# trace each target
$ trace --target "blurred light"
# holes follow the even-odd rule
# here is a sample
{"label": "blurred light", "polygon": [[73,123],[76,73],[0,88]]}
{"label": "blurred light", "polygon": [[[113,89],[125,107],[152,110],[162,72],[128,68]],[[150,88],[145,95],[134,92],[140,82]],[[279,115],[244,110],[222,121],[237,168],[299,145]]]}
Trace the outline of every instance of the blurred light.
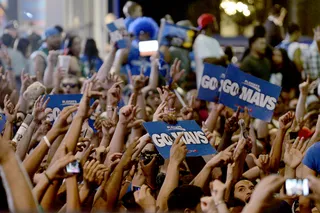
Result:
{"label": "blurred light", "polygon": [[243,13],[243,15],[247,17],[250,16],[251,12],[248,10],[244,10]]}
{"label": "blurred light", "polygon": [[239,61],[238,60],[236,56],[233,56],[231,60],[232,63],[235,64]]}
{"label": "blurred light", "polygon": [[255,2],[252,0],[248,0],[249,5],[250,4],[253,4]]}
{"label": "blurred light", "polygon": [[33,14],[32,14],[28,12],[24,12],[24,13],[27,17],[31,19],[32,17],[33,19]]}

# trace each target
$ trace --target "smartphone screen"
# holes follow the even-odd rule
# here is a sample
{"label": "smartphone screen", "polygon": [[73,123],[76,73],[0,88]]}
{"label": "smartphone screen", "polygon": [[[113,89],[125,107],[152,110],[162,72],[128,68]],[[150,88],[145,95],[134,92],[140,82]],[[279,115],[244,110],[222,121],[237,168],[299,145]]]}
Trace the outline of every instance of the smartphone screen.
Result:
{"label": "smartphone screen", "polygon": [[291,196],[297,195],[302,196],[308,196],[310,192],[308,181],[308,179],[287,179],[285,182],[285,187],[284,187],[286,195]]}
{"label": "smartphone screen", "polygon": [[150,56],[157,52],[159,48],[159,45],[157,40],[153,40],[149,41],[143,41],[139,42],[139,48],[140,56]]}
{"label": "smartphone screen", "polygon": [[133,191],[136,192],[134,191],[139,191],[141,187],[135,186],[133,186]]}
{"label": "smartphone screen", "polygon": [[70,163],[66,166],[66,172],[69,173],[73,174],[77,174],[81,172],[80,166],[80,162],[78,161],[74,161]]}

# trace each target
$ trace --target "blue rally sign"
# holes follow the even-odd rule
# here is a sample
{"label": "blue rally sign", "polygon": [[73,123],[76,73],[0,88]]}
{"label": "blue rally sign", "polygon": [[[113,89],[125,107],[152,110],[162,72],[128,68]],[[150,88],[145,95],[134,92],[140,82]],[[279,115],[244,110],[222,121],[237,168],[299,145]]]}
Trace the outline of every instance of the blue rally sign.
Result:
{"label": "blue rally sign", "polygon": [[6,117],[4,113],[0,113],[0,132],[2,132],[4,130],[6,122]]}
{"label": "blue rally sign", "polygon": [[178,121],[177,124],[173,125],[160,121],[158,122],[146,122],[143,124],[145,128],[151,137],[154,144],[159,152],[163,158],[168,159],[170,156],[170,149],[174,141],[178,136],[181,131],[184,134],[182,138],[183,141],[186,145],[188,150],[187,157],[202,156],[206,155],[215,154],[216,151],[210,144],[204,133],[195,121]]}
{"label": "blue rally sign", "polygon": [[222,85],[222,90],[220,96],[220,103],[224,104],[224,105],[236,110],[239,105],[242,108],[247,107],[249,111],[250,116],[269,122],[272,118],[275,107],[281,91],[281,87],[270,83],[266,81],[243,72],[238,68],[230,64],[227,69],[227,73]]}
{"label": "blue rally sign", "polygon": [[204,69],[202,79],[201,77],[201,82],[198,94],[198,99],[212,102],[216,102],[218,101],[221,89],[221,86],[225,77],[226,70],[227,69],[223,67],[206,63],[204,65]]}
{"label": "blue rally sign", "polygon": [[[58,117],[60,113],[65,107],[75,105],[80,103],[82,96],[82,94],[69,94],[67,95],[50,95],[46,96],[51,98],[50,99],[47,106],[47,109],[51,109],[53,111],[47,115],[47,120],[53,123]],[[93,126],[95,118],[94,116],[91,116],[88,121],[89,126],[95,131],[95,130]],[[94,100],[92,100],[94,99],[90,100],[90,104],[93,104]]]}
{"label": "blue rally sign", "polygon": [[125,23],[123,18],[120,18],[111,23],[107,24],[107,27],[109,31],[111,39],[112,42],[116,43],[118,48],[120,49],[127,48],[129,44],[129,35],[126,29]]}

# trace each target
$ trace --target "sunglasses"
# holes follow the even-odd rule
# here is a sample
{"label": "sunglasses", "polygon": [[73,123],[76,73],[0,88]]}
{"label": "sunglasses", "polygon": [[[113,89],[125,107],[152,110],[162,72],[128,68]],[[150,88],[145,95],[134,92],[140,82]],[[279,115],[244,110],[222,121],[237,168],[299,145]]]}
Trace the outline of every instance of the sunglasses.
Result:
{"label": "sunglasses", "polygon": [[66,87],[65,88],[69,86],[70,88],[74,88],[78,86],[78,84],[64,83],[62,83],[62,87]]}

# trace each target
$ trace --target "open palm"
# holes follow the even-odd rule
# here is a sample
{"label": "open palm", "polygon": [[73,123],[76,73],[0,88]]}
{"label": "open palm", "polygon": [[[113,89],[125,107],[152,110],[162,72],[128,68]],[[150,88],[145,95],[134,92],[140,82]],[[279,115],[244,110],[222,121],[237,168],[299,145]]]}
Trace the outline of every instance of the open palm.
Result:
{"label": "open palm", "polygon": [[287,166],[294,169],[298,167],[302,160],[305,152],[307,148],[308,143],[304,142],[304,138],[300,138],[298,137],[292,145],[291,148],[289,143],[286,144],[286,148],[284,156],[284,162],[285,162]]}

